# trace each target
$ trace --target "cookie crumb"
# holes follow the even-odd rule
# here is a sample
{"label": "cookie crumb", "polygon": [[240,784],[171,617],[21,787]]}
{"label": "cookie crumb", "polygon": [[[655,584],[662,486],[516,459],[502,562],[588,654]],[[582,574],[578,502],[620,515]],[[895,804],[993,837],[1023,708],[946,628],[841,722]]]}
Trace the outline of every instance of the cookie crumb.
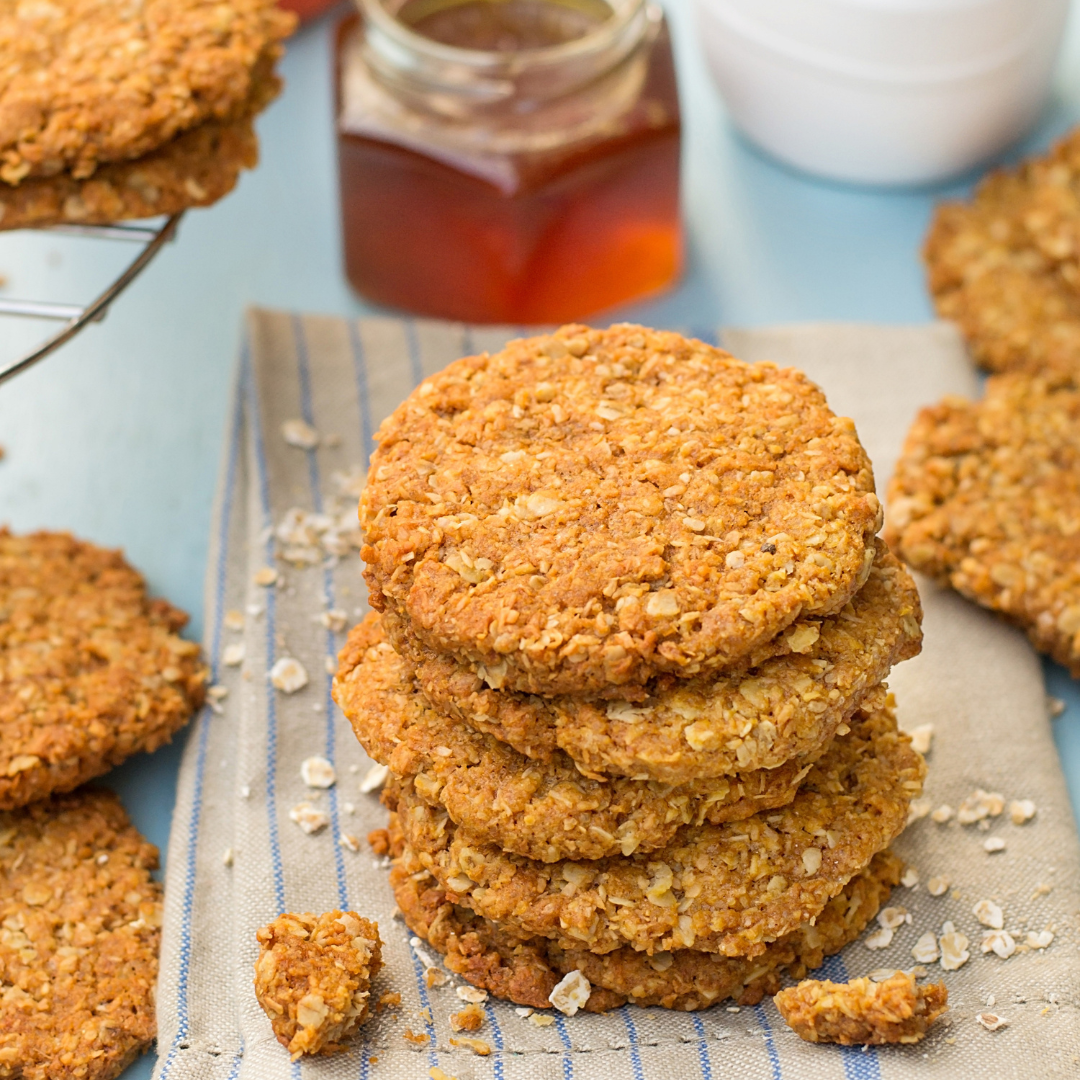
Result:
{"label": "cookie crumb", "polygon": [[432,966],[427,968],[424,973],[425,983],[428,989],[433,989],[445,985],[449,980],[447,974],[439,967]]}
{"label": "cookie crumb", "polygon": [[462,1036],[457,1038],[451,1037],[449,1041],[452,1047],[466,1047],[479,1056],[488,1056],[491,1052],[491,1046],[484,1040]]}
{"label": "cookie crumb", "polygon": [[419,1046],[426,1046],[429,1042],[431,1037],[426,1033],[416,1033],[407,1027],[402,1037],[412,1043]]}
{"label": "cookie crumb", "polygon": [[428,1075],[431,1080],[457,1080],[457,1078],[449,1075],[437,1066],[432,1066],[429,1070]]}
{"label": "cookie crumb", "polygon": [[482,1004],[488,1000],[488,991],[469,985],[463,985],[456,988],[455,992],[457,997],[463,1001],[475,1004]]}
{"label": "cookie crumb", "polygon": [[306,833],[310,835],[317,833],[327,826],[330,822],[329,816],[318,808],[307,802],[303,802],[293,807],[289,812],[289,817]]}
{"label": "cookie crumb", "polygon": [[911,739],[912,747],[918,752],[924,755],[928,754],[931,748],[934,732],[934,728],[933,724],[928,723],[919,726],[908,732]]}
{"label": "cookie crumb", "polygon": [[1010,818],[1013,824],[1017,825],[1021,825],[1032,819],[1036,813],[1036,807],[1034,801],[1027,799],[1010,801],[1009,808]]}
{"label": "cookie crumb", "polygon": [[914,1044],[924,1038],[930,1026],[947,1008],[947,991],[943,983],[920,987],[912,977],[901,972],[884,981],[876,983],[866,977],[839,984],[826,981],[807,980],[776,995],[773,1000],[788,1026],[807,1042],[850,1045]]}
{"label": "cookie crumb", "polygon": [[1046,702],[1048,715],[1050,719],[1057,719],[1063,714],[1066,708],[1066,704],[1064,700],[1051,695],[1047,695]]}
{"label": "cookie crumb", "polygon": [[296,418],[284,421],[281,430],[284,441],[291,446],[306,450],[314,449],[319,443],[320,439],[318,431],[304,420]]}
{"label": "cookie crumb", "polygon": [[401,1007],[402,999],[400,992],[386,991],[379,998],[376,1006],[378,1010]]}
{"label": "cookie crumb", "polygon": [[477,1031],[482,1027],[484,1020],[484,1014],[479,1004],[473,1003],[458,1012],[451,1014],[450,1019],[451,1029],[456,1032],[465,1031]]}
{"label": "cookie crumb", "polygon": [[342,1044],[370,1015],[370,983],[382,966],[381,947],[377,924],[361,918],[354,912],[333,911],[325,914],[284,914],[256,932],[261,949],[255,965],[255,994],[270,1021],[275,1035],[296,1062],[304,1054],[333,1053],[345,1048]]}
{"label": "cookie crumb", "polygon": [[341,833],[339,841],[340,845],[351,852],[356,853],[360,852],[360,843],[359,838],[351,834],[345,833]]}
{"label": "cookie crumb", "polygon": [[347,624],[347,614],[344,610],[338,609],[329,609],[317,615],[317,621],[325,628],[335,633],[339,633],[343,631]]}
{"label": "cookie crumb", "polygon": [[989,817],[996,817],[1003,813],[1005,806],[1005,799],[1000,793],[992,792],[987,792],[982,789],[977,789],[974,793],[962,802],[957,812],[957,820],[962,825],[968,825],[983,821]]}
{"label": "cookie crumb", "polygon": [[574,1016],[588,1001],[591,991],[591,986],[588,980],[580,971],[574,970],[567,973],[553,989],[548,998],[552,1005],[559,1011],[568,1016]]}
{"label": "cookie crumb", "polygon": [[932,811],[932,801],[926,798],[919,798],[912,801],[909,807],[908,816],[908,825],[927,816]]}
{"label": "cookie crumb", "polygon": [[245,646],[243,642],[237,642],[226,646],[222,655],[222,663],[228,667],[236,667],[243,663],[245,656]]}
{"label": "cookie crumb", "polygon": [[271,669],[269,675],[270,681],[275,688],[287,694],[293,694],[307,686],[309,681],[307,671],[300,662],[290,657],[283,657],[278,659]]}
{"label": "cookie crumb", "polygon": [[954,815],[954,811],[952,807],[947,804],[943,804],[935,809],[930,816],[933,821],[938,824],[944,824],[951,820]]}

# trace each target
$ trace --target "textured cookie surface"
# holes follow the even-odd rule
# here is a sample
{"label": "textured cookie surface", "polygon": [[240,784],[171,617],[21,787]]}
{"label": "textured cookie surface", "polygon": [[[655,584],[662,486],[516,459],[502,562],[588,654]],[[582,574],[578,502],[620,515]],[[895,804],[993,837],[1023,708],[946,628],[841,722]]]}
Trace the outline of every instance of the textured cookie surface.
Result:
{"label": "textured cookie surface", "polygon": [[161,888],[149,875],[158,865],[158,852],[133,829],[114,794],[86,790],[0,814],[0,973],[5,988],[0,1000],[0,1077],[24,1080],[110,1080],[148,1048],[156,1033],[154,1006],[161,919]]}
{"label": "textured cookie surface", "polygon": [[232,0],[227,5],[206,0],[144,0],[140,4],[113,0],[0,0],[0,181],[15,186],[29,177],[50,177],[68,171],[74,179],[88,178],[99,164],[136,158],[162,147],[176,135],[207,120],[230,121],[243,111],[252,90],[255,69],[272,64],[296,20],[269,0]]}
{"label": "textured cookie surface", "polygon": [[691,823],[732,821],[790,802],[812,762],[793,761],[779,767],[677,786],[619,778],[604,783],[584,777],[563,753],[556,751],[546,763],[531,761],[506,744],[432,708],[407,674],[405,664],[384,639],[378,615],[373,613],[350,633],[334,685],[334,696],[368,754],[403,779],[403,785],[434,805],[442,805],[475,843],[493,843],[507,851],[546,862],[566,858],[594,859],[618,853],[626,855],[665,846],[680,826]]}
{"label": "textured cookie surface", "polygon": [[470,669],[427,650],[406,649],[423,692],[439,709],[505,741],[527,755],[543,760],[558,746],[588,775],[646,777],[665,783],[687,783],[699,777],[719,777],[752,770],[776,768],[798,756],[817,754],[894,664],[919,651],[921,609],[914,581],[898,561],[879,540],[876,559],[866,584],[839,614],[827,618],[801,620],[775,644],[787,651],[745,671],[687,680],[655,680],[646,699],[634,703],[541,697],[491,689]]}
{"label": "textured cookie surface", "polygon": [[343,1044],[371,1014],[370,984],[382,966],[378,926],[352,912],[333,911],[321,914],[283,914],[256,932],[260,950],[255,966],[255,996],[270,1020],[275,1035],[296,1061],[304,1054],[331,1054],[345,1049]]}
{"label": "textured cookie surface", "polygon": [[864,977],[840,984],[827,981],[807,980],[776,995],[774,1000],[785,1022],[804,1040],[817,1043],[837,1043],[844,1045],[914,1044],[924,1038],[930,1026],[947,1008],[948,993],[943,983],[918,986],[912,976],[899,972],[878,984]]}
{"label": "textured cookie surface", "polygon": [[188,208],[211,205],[233,190],[242,169],[254,168],[258,160],[258,144],[251,118],[278,93],[279,80],[269,75],[257,83],[244,116],[230,122],[206,121],[137,160],[116,162],[99,167],[91,178],[79,180],[67,173],[27,180],[15,187],[0,184],[0,229],[16,229],[62,223],[101,224],[175,213]]}
{"label": "textured cookie surface", "polygon": [[471,845],[461,837],[445,812],[404,791],[397,794],[397,821],[404,840],[452,900],[522,937],[545,936],[564,948],[608,952],[626,944],[649,954],[686,948],[735,956],[755,956],[771,942],[817,916],[832,897],[904,828],[909,800],[919,793],[926,766],[898,729],[891,709],[870,714],[856,713],[850,733],[838,738],[810,772],[792,803],[735,823],[684,827],[666,847],[652,853],[582,862],[541,863],[505,853],[493,845]]}
{"label": "textured cookie surface", "polygon": [[930,288],[939,314],[958,323],[979,363],[993,371],[1063,365],[1070,368],[1080,364],[1080,129],[1056,145],[1047,155],[1026,162],[1014,172],[995,172],[982,182],[970,204],[948,203],[938,209],[925,246]]}
{"label": "textured cookie surface", "polygon": [[404,634],[433,650],[483,664],[502,687],[530,692],[584,694],[638,686],[662,671],[686,677],[730,667],[804,615],[840,610],[869,573],[880,516],[871,469],[850,420],[834,416],[819,389],[800,373],[768,364],[747,365],[716,349],[678,336],[625,325],[601,331],[570,325],[552,335],[513,342],[501,353],[461,359],[426,381],[382,424],[360,509],[372,605],[400,616],[386,625],[395,645]]}
{"label": "textured cookie surface", "polygon": [[625,946],[600,956],[585,949],[565,950],[543,938],[513,939],[466,908],[456,905],[424,875],[415,853],[405,847],[390,874],[396,900],[409,927],[445,955],[446,966],[480,988],[521,1005],[546,1008],[554,985],[568,972],[578,970],[588,979],[592,990],[585,1008],[589,1011],[604,1011],[629,1001],[643,1006],[654,1005],[681,1010],[703,1009],[730,997],[742,1005],[753,1005],[779,988],[781,977],[798,978],[861,934],[899,878],[903,864],[887,851],[876,856],[870,866],[850,880],[838,896],[829,901],[813,925],[806,924],[768,945],[761,955],[750,960],[685,949],[650,956]]}
{"label": "textured cookie surface", "polygon": [[1022,626],[1036,647],[1080,675],[1080,374],[1048,372],[1039,376],[1016,372],[990,378],[981,402],[949,399],[918,414],[890,486],[889,530],[900,553],[912,566]]}
{"label": "textured cookie surface", "polygon": [[148,598],[142,577],[126,563],[119,552],[102,549],[64,534],[41,533],[19,536],[0,531],[0,809],[16,807],[54,792],[68,791],[137,752],[153,750],[168,741],[203,700],[205,673],[196,645],[177,636],[188,617],[164,601]]}

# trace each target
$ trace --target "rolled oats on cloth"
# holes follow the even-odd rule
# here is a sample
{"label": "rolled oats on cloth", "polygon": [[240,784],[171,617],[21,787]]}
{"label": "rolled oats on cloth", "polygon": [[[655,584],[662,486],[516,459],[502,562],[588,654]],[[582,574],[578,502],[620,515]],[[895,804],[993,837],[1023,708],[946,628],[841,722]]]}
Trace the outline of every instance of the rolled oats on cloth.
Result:
{"label": "rolled oats on cloth", "polygon": [[[206,646],[220,690],[199,718],[185,751],[170,845],[159,994],[159,1080],[309,1078],[507,1080],[747,1078],[809,1080],[1074,1076],[1080,1073],[1080,856],[1073,817],[1049,728],[1040,664],[1020,634],[958,597],[920,582],[926,614],[924,652],[892,673],[902,724],[930,742],[927,793],[896,849],[914,868],[879,923],[821,969],[833,981],[921,966],[948,984],[951,1010],[919,1046],[867,1049],[806,1044],[786,1028],[771,1002],[692,1013],[625,1007],[606,1015],[560,1015],[543,1027],[508,1003],[485,1001],[483,1026],[464,1044],[449,1019],[464,1008],[457,977],[442,978],[433,950],[415,945],[396,914],[385,866],[363,839],[387,817],[366,780],[371,765],[330,698],[330,664],[366,608],[354,507],[377,426],[419,380],[469,351],[499,348],[511,331],[392,319],[348,320],[256,310],[249,317],[230,437],[226,445],[207,579]],[[880,491],[916,408],[949,393],[978,394],[977,379],[955,331],[940,324],[908,328],[832,325],[726,332],[721,341],[739,357],[799,366],[824,387],[835,410],[853,416],[877,470]],[[282,912],[352,910],[379,923],[385,966],[374,983],[374,996],[400,994],[400,1005],[380,1008],[348,1052],[291,1063],[254,998],[255,931]]]}

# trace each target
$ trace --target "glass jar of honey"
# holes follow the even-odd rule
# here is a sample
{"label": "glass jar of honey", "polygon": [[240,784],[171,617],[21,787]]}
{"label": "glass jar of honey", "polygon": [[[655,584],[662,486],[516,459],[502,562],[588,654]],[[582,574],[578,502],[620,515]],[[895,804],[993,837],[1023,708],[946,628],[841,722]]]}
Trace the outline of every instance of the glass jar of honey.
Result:
{"label": "glass jar of honey", "polygon": [[682,256],[679,187],[680,117],[669,35],[663,15],[649,0],[360,0],[361,14],[345,18],[337,35],[337,129],[346,273],[355,290],[373,301],[431,316],[488,323],[560,323],[656,292],[678,278]]}

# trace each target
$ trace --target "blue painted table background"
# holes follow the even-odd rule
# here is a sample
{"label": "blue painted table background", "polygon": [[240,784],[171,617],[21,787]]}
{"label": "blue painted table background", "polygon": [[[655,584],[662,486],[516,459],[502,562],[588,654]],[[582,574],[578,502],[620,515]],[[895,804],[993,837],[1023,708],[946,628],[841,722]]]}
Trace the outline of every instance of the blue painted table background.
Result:
{"label": "blue painted table background", "polygon": [[[259,123],[263,165],[218,207],[188,214],[178,238],[119,302],[108,319],[0,391],[0,520],[17,529],[68,529],[104,545],[122,546],[158,592],[192,613],[191,635],[202,633],[202,585],[210,514],[233,362],[245,304],[345,314],[373,311],[351,294],[342,274],[331,105],[330,29],[345,7],[299,32],[282,66],[288,89]],[[971,180],[936,189],[874,192],[826,184],[793,173],[758,155],[733,133],[697,49],[689,0],[667,0],[678,56],[684,119],[684,208],[689,242],[687,271],[680,288],[660,298],[610,314],[656,325],[705,327],[824,320],[913,323],[932,317],[917,252],[936,200],[967,194]],[[85,302],[131,251],[52,234],[0,234],[0,296]],[[135,758],[110,776],[139,828],[165,852],[182,739],[154,755]],[[1022,151],[1041,148],[1080,118],[1080,20],[1074,18],[1067,33],[1053,105]],[[1080,689],[1060,668],[1047,664],[1048,690],[1068,703],[1055,729],[1075,808],[1080,807]],[[42,326],[0,319],[0,362],[42,336]],[[123,1080],[146,1080],[154,1067],[152,1053],[125,1072]]]}

